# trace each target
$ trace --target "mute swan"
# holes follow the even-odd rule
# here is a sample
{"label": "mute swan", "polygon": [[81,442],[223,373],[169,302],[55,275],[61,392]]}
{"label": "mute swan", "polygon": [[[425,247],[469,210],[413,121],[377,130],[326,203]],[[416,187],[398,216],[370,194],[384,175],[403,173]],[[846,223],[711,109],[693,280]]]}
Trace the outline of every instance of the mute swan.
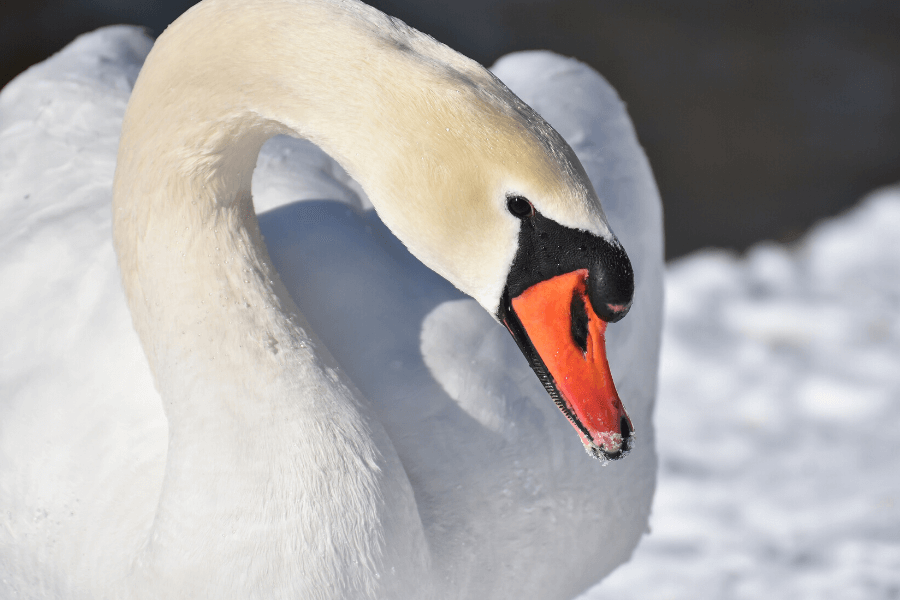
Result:
{"label": "mute swan", "polygon": [[[566,133],[584,163],[542,120],[483,69],[407,26],[357,2],[207,0],[186,13],[159,38],[135,86],[123,128],[115,179],[112,224],[131,320],[118,282],[109,239],[108,207],[112,158],[130,70],[147,50],[145,39],[122,28],[87,37],[9,86],[0,98],[4,152],[4,331],[9,333],[4,359],[0,483],[0,573],[5,596],[287,598],[571,598],[627,558],[645,526],[656,469],[651,424],[660,316],[661,262],[659,203],[649,170],[616,94],[585,67],[547,54],[518,55],[501,61],[496,71]],[[535,257],[522,255],[529,227],[619,252],[584,170],[591,175],[635,268],[634,306],[627,319],[609,328],[610,363],[639,442],[627,458],[604,466],[585,454],[512,341],[488,313],[419,266],[369,212],[320,202],[285,205],[260,217],[270,248],[264,247],[250,199],[251,174],[262,142],[278,132],[306,137],[325,149],[360,183],[381,217],[415,255],[516,330],[500,298],[522,298],[508,274]],[[615,455],[629,432],[611,395],[612,418],[573,414],[588,450]],[[569,277],[564,316],[592,309],[579,290],[583,279]],[[560,339],[577,342],[585,331],[567,326]],[[598,323],[592,315],[586,342],[596,344]],[[19,102],[29,91],[47,98],[41,103]],[[528,289],[534,262],[517,282]],[[628,289],[609,304],[627,304]],[[605,267],[624,280],[620,264]]]}

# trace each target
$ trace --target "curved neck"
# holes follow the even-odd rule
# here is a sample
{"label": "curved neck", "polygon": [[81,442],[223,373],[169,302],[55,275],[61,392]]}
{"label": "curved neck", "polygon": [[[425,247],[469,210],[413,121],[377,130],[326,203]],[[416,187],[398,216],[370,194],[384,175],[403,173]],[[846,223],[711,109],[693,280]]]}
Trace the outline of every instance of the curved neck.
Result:
{"label": "curved neck", "polygon": [[118,159],[138,171],[177,172],[192,183],[188,193],[204,191],[214,196],[217,208],[247,193],[258,146],[273,133],[286,133],[311,140],[341,164],[366,191],[381,219],[418,259],[495,313],[515,250],[519,223],[504,207],[509,193],[541,199],[541,213],[567,226],[611,237],[602,221],[599,201],[572,150],[552,128],[483,67],[403,24],[353,0],[206,0],[188,11],[161,36],[138,79],[122,131],[151,132],[171,145],[121,151]]}
{"label": "curved neck", "polygon": [[[410,485],[387,435],[321,343],[317,341],[277,277],[262,241],[250,197],[251,174],[261,145],[271,134],[288,132],[310,138],[365,174],[364,166],[326,125],[350,128],[365,135],[359,108],[349,97],[339,108],[332,104],[342,95],[339,77],[294,70],[281,53],[313,52],[322,40],[306,40],[301,48],[278,45],[290,29],[276,9],[289,3],[270,2],[256,6],[219,1],[198,5],[167,30],[151,53],[138,80],[124,122],[114,186],[114,240],[133,321],[151,365],[169,424],[169,446],[165,479],[154,524],[143,553],[136,559],[132,588],[151,590],[164,578],[169,596],[180,584],[182,596],[251,597],[250,589],[281,589],[287,597],[342,598],[391,589],[395,582],[424,577],[429,554]],[[319,31],[322,19],[334,21],[332,4],[312,2],[304,22],[308,31]]]}

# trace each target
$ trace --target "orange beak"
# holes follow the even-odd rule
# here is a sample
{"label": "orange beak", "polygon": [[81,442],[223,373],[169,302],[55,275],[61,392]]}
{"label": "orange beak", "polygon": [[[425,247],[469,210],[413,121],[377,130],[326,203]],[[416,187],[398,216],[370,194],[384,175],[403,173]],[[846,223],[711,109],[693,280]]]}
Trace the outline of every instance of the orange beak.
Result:
{"label": "orange beak", "polygon": [[586,289],[588,269],[580,269],[536,283],[509,301],[510,310],[505,323],[553,399],[578,432],[587,451],[597,458],[617,459],[629,451],[633,428],[615,388],[606,357],[605,336],[607,322],[598,317],[591,304]]}

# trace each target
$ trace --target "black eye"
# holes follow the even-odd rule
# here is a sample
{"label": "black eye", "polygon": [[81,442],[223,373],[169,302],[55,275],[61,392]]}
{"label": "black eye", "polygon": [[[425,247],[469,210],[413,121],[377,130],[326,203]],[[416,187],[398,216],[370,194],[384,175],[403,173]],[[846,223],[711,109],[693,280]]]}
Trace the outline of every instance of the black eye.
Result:
{"label": "black eye", "polygon": [[524,218],[532,216],[534,212],[533,207],[527,199],[521,196],[512,196],[508,198],[507,203],[508,209],[510,213],[518,218]]}

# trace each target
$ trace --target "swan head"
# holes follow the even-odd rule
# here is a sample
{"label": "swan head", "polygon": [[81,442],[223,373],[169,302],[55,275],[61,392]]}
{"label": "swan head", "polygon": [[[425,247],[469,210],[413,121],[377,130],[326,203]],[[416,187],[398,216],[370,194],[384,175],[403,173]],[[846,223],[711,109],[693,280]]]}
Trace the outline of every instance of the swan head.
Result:
{"label": "swan head", "polygon": [[379,122],[383,129],[397,128],[396,140],[382,150],[380,170],[356,169],[382,219],[420,260],[471,296],[508,329],[551,397],[576,429],[588,453],[603,460],[624,457],[632,442],[633,427],[613,384],[606,357],[605,329],[628,313],[634,294],[634,274],[627,255],[608,225],[598,197],[573,150],[553,128],[485,69],[454,53],[441,62],[441,71],[423,86],[401,89],[405,97],[390,99],[405,106],[401,121],[393,124],[382,115]]}
{"label": "swan head", "polygon": [[497,311],[497,317],[507,328],[551,397],[575,428],[589,454],[600,459],[618,459],[631,449],[633,428],[616,390],[606,356],[605,333],[607,324],[622,319],[631,307],[634,293],[634,275],[629,259],[621,245],[583,230],[567,228],[544,216],[525,198],[513,195],[508,202],[509,211],[521,220],[517,252],[509,271]]}

